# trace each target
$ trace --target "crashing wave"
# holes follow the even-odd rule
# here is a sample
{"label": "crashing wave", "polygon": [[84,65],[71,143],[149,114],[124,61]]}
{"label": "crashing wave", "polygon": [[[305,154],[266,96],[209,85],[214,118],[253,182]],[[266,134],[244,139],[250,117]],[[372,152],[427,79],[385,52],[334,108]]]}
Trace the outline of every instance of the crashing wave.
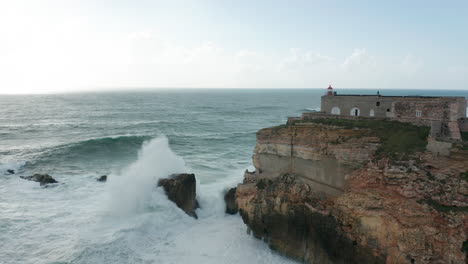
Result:
{"label": "crashing wave", "polygon": [[314,108],[307,108],[303,109],[303,111],[308,112],[320,112],[320,107],[316,107]]}

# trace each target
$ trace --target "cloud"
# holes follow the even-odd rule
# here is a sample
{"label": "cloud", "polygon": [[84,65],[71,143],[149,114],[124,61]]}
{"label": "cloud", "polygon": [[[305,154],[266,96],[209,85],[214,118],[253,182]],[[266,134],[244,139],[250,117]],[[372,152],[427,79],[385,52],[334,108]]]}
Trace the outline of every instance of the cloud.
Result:
{"label": "cloud", "polygon": [[[154,28],[145,28],[131,32],[96,32],[92,23],[85,17],[60,17],[60,23],[53,19],[34,24],[35,19],[25,18],[30,27],[2,28],[0,47],[0,92],[44,92],[125,88],[158,87],[250,88],[325,87],[331,82],[337,87],[353,87],[366,88],[389,87],[393,88],[416,87],[421,83],[428,83],[435,74],[428,72],[424,65],[422,58],[411,56],[391,58],[369,54],[365,48],[353,50],[349,55],[340,58],[309,49],[291,48],[283,51],[267,52],[263,50],[235,49],[225,49],[222,45],[209,41],[194,43],[177,42]],[[466,66],[461,65],[438,72],[437,79],[447,77],[459,86],[467,85],[466,80]],[[433,85],[440,84],[433,81]]]}
{"label": "cloud", "polygon": [[348,57],[344,60],[343,65],[342,63],[343,68],[349,71],[362,70],[368,70],[376,67],[376,61],[374,57],[369,55],[366,50],[367,49],[362,48],[364,49],[355,49],[353,53]]}
{"label": "cloud", "polygon": [[290,48],[289,53],[282,63],[281,66],[282,69],[291,69],[309,67],[324,65],[335,61],[335,59],[331,57],[315,52],[307,50],[296,48]]}

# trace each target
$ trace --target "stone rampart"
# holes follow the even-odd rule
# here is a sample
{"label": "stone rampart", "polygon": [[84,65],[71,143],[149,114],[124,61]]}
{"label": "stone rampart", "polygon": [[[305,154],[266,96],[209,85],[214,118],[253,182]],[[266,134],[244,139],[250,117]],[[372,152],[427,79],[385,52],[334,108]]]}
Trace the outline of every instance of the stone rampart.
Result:
{"label": "stone rampart", "polygon": [[461,132],[468,132],[468,118],[466,117],[464,118],[462,118],[458,120],[459,127]]}

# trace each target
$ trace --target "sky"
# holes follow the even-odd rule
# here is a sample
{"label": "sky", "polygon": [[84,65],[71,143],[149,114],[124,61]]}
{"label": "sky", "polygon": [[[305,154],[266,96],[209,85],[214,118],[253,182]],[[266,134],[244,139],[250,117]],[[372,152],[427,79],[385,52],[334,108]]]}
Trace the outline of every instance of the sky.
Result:
{"label": "sky", "polygon": [[392,1],[376,0],[322,0],[280,0],[165,0],[142,0],[138,1],[122,0],[0,0],[0,93],[42,93],[153,88],[324,88],[331,84],[337,88],[456,89],[468,90],[468,1],[396,0]]}

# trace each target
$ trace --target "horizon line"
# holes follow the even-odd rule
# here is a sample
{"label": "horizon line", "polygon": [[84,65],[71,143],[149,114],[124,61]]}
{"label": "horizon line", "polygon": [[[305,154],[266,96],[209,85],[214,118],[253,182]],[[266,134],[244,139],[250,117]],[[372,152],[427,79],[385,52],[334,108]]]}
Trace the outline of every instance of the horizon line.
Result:
{"label": "horizon line", "polygon": [[[326,91],[327,87],[310,87],[306,88],[302,87],[285,87],[281,88],[277,87],[258,87],[254,88],[250,87],[239,87],[235,88],[231,87],[227,88],[215,87],[133,87],[129,86],[127,87],[117,86],[112,88],[96,88],[96,90],[85,89],[75,89],[68,91],[54,91],[36,92],[14,93],[16,92],[8,93],[0,92],[0,95],[42,95],[65,94],[90,93],[109,93],[114,92],[118,93],[139,92],[164,91],[173,90],[218,90],[216,91],[225,90],[289,90],[287,89],[296,90],[318,90],[322,89]],[[345,87],[335,87],[334,88],[332,84],[333,89],[338,90],[342,89],[347,90],[409,90],[413,91],[417,90],[438,91],[468,91],[468,88],[453,89],[423,88],[373,88],[365,87],[367,88]]]}

